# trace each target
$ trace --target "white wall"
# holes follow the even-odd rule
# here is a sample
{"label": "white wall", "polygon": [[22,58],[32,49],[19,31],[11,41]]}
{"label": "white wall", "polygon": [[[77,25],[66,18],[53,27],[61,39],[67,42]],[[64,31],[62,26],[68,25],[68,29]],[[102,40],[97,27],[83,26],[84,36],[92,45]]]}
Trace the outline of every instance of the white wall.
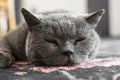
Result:
{"label": "white wall", "polygon": [[109,7],[110,11],[109,15],[110,13],[110,30],[111,36],[115,36],[116,37],[120,36],[120,0],[110,0]]}
{"label": "white wall", "polygon": [[22,0],[23,6],[24,7],[31,10],[31,9],[36,8],[37,8],[41,11],[51,10],[56,9],[65,9],[73,11],[78,12],[84,13],[87,12],[87,3],[86,5],[87,0]]}

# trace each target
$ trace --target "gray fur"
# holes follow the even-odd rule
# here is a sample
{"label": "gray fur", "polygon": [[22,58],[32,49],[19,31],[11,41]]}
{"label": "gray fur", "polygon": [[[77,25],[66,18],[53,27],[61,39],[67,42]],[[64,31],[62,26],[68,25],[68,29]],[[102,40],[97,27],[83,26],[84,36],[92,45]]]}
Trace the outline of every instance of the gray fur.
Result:
{"label": "gray fur", "polygon": [[93,59],[98,52],[99,48],[100,39],[98,34],[96,33],[95,28],[97,24],[101,18],[104,12],[104,10],[102,9],[94,13],[86,15],[87,16],[80,15],[76,15],[78,14],[69,11],[63,10],[59,11],[42,12],[44,13],[33,14],[24,9],[22,9],[22,13],[26,21],[27,22],[22,23],[16,30],[10,32],[0,40],[0,67],[4,67],[9,65],[13,63],[14,61],[21,60],[23,61],[28,60],[32,62],[36,62],[40,64],[44,64],[50,66],[68,65],[71,64],[79,64],[84,62],[87,60]]}

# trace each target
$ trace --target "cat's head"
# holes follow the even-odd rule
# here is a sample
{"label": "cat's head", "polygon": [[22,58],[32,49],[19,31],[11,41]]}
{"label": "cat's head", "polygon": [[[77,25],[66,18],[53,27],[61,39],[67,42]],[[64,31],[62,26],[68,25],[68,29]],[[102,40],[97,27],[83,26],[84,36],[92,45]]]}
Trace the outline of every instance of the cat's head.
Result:
{"label": "cat's head", "polygon": [[89,57],[95,54],[96,54],[97,48],[98,50],[99,37],[95,31],[95,28],[97,24],[100,20],[103,14],[104,14],[104,10],[102,9],[93,13],[86,15],[80,15],[73,13],[69,11],[54,11],[43,13],[42,13],[35,15],[24,9],[22,9],[22,12],[28,26],[29,31],[26,47],[27,47],[26,51],[28,56],[30,60],[37,61],[42,61],[47,65],[64,65],[68,64],[81,63],[87,61],[85,60],[90,58]]}

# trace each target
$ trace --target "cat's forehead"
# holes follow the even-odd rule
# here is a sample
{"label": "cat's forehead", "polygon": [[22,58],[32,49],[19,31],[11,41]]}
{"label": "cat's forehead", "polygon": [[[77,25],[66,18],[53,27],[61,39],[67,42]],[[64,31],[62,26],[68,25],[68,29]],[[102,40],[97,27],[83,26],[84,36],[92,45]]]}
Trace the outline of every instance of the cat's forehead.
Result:
{"label": "cat's forehead", "polygon": [[51,12],[47,13],[43,13],[43,15],[39,17],[39,18],[43,20],[46,25],[46,26],[48,30],[47,32],[51,33],[56,36],[58,37],[65,38],[72,38],[76,36],[78,33],[78,36],[80,32],[80,34],[83,33],[84,33],[86,26],[85,28],[86,24],[84,20],[83,21],[83,16],[81,16],[81,15],[69,12],[68,12],[62,11],[64,12],[53,12],[53,13]]}
{"label": "cat's forehead", "polygon": [[85,16],[83,14],[71,12],[72,11],[62,10],[56,10],[54,11],[49,11],[38,13],[35,15],[39,18],[46,19],[61,19],[59,18],[63,19],[61,18],[65,19],[76,18],[81,18],[81,19]]}
{"label": "cat's forehead", "polygon": [[66,10],[57,10],[53,11],[41,13],[37,16],[41,21],[41,18],[44,22],[46,24],[50,26],[55,26],[59,27],[60,26],[66,27],[77,26],[75,27],[80,26],[82,27],[83,24],[85,24],[83,17],[85,17],[83,15],[76,13],[71,12]]}
{"label": "cat's forehead", "polygon": [[68,38],[66,39],[73,38],[78,34],[79,36],[80,33],[84,33],[84,31],[86,27],[84,26],[86,26],[84,21],[80,18],[78,16],[78,18],[73,16],[63,15],[58,15],[56,16],[51,16],[44,19],[45,23],[46,23],[46,27],[49,28],[50,31],[48,32],[52,31],[50,32],[57,37],[59,37],[63,39],[65,39]]}
{"label": "cat's forehead", "polygon": [[45,13],[41,16],[38,18],[41,19],[45,22],[44,23],[48,24],[52,26],[62,26],[66,27],[77,26],[75,27],[80,26],[82,27],[81,24],[85,24],[84,19],[83,21],[83,16],[81,15],[79,15],[75,13],[62,11],[63,12],[59,11],[61,12],[53,12],[49,13],[51,12],[47,13],[49,14]]}

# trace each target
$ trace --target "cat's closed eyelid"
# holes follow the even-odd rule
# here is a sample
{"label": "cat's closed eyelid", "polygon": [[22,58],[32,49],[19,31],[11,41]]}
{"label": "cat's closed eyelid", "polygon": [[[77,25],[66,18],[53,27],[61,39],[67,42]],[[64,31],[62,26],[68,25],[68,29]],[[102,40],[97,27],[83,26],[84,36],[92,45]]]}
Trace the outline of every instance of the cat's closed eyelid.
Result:
{"label": "cat's closed eyelid", "polygon": [[83,38],[76,39],[74,43],[74,44],[78,44],[76,43],[81,42],[85,40],[85,37],[81,37]]}
{"label": "cat's closed eyelid", "polygon": [[52,39],[45,39],[45,41],[49,43],[56,44],[57,45],[58,44],[56,40]]}

